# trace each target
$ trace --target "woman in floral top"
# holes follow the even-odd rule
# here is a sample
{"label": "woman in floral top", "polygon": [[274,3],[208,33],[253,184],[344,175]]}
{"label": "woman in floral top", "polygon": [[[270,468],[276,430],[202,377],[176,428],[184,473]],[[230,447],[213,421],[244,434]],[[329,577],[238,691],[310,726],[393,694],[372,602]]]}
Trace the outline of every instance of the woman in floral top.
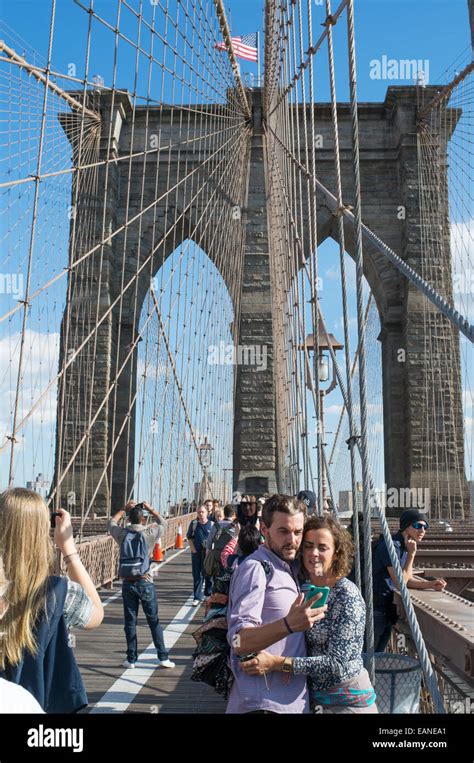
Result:
{"label": "woman in floral top", "polygon": [[345,577],[352,567],[353,547],[349,533],[330,517],[312,517],[306,522],[301,549],[301,570],[306,583],[302,585],[302,590],[309,584],[329,587],[326,616],[306,632],[307,657],[292,658],[272,655],[264,651],[260,652],[255,659],[242,663],[242,669],[249,674],[260,674],[275,671],[282,671],[295,674],[307,674],[312,705],[316,710],[331,713],[377,713],[375,695],[367,671],[363,668],[362,654],[366,607],[358,588]]}

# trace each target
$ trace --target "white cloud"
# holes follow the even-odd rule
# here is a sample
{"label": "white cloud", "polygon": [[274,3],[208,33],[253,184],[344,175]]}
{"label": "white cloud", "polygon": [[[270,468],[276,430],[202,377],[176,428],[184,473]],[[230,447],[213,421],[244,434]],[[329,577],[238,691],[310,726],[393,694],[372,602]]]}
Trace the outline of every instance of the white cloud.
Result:
{"label": "white cloud", "polygon": [[453,278],[453,283],[454,303],[457,310],[466,317],[472,307],[472,301],[474,293],[474,218],[464,221],[457,221],[451,222],[451,247]]}
{"label": "white cloud", "polygon": [[460,270],[463,266],[467,268],[469,261],[473,262],[474,252],[474,218],[464,221],[453,221],[450,223],[451,239],[451,251],[453,259],[453,267],[454,271]]}
{"label": "white cloud", "polygon": [[[356,327],[357,327],[357,317],[351,317],[353,318],[349,318],[348,323],[349,329]],[[341,318],[341,319],[336,321],[334,325],[334,327],[337,331],[339,329],[343,330],[344,326],[343,319]]]}
{"label": "white cloud", "polygon": [[329,267],[324,273],[324,277],[328,279],[329,280],[339,280],[340,278],[340,270],[335,267]]}
{"label": "white cloud", "polygon": [[324,409],[325,415],[340,415],[343,406],[341,405],[336,405],[334,404]]}
{"label": "white cloud", "polygon": [[367,411],[370,415],[370,413],[374,413],[378,415],[383,415],[382,407],[382,403],[380,401],[380,405],[379,403],[368,403],[367,406]]}
{"label": "white cloud", "polygon": [[[157,364],[150,361],[150,351],[149,349],[147,361],[145,364],[145,353],[139,354],[137,365],[137,374],[139,378],[146,372],[147,378],[152,380],[159,379],[167,374],[167,366],[165,362],[160,359]],[[172,373],[171,366],[169,366],[169,378],[172,379]]]}
{"label": "white cloud", "polygon": [[473,407],[473,394],[471,390],[464,390],[462,393],[463,407],[464,412],[468,411],[472,411]]}
{"label": "white cloud", "polygon": [[[25,336],[18,413],[18,423],[30,412],[57,373],[59,352],[59,333],[46,334],[26,329]],[[14,410],[19,362],[20,333],[0,339],[0,434],[11,434],[12,416]],[[56,404],[57,384],[55,383],[45,395],[28,420],[33,424],[53,424],[56,418]]]}
{"label": "white cloud", "polygon": [[[54,449],[54,432],[56,417],[57,384],[55,382],[44,396],[27,421],[17,432],[16,437],[13,481],[17,485],[23,485],[41,470],[50,480],[52,476]],[[58,371],[59,341],[59,333],[55,332],[48,334],[26,329],[17,421],[17,426],[39,400]],[[0,338],[0,445],[8,444],[0,454],[0,473],[5,479],[8,474],[10,453],[9,441],[5,441],[5,436],[11,435],[19,362],[20,332]]]}

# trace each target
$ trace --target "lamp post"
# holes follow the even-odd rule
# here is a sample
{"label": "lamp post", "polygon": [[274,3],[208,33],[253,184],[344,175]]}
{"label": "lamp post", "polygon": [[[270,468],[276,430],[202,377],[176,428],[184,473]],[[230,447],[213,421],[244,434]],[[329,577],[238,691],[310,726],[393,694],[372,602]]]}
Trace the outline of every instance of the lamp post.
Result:
{"label": "lamp post", "polygon": [[[329,381],[330,376],[329,359],[328,351],[330,346],[335,352],[345,347],[330,332],[327,337],[320,320],[318,326],[318,372],[319,382],[322,383]],[[319,421],[321,440],[321,447],[326,446],[325,437],[324,404],[325,397],[337,387],[336,367],[332,362],[332,379],[330,385],[325,389],[320,389],[320,423]],[[323,503],[323,509],[328,510],[326,470],[323,457],[320,458],[321,469],[322,491]],[[313,334],[309,334],[306,338],[305,345],[308,351],[314,351],[314,339]],[[308,379],[307,387],[311,388],[310,380]]]}
{"label": "lamp post", "polygon": [[200,502],[206,500],[209,491],[208,470],[211,464],[212,458],[211,454],[213,449],[206,436],[203,443],[199,445],[200,462],[203,469],[203,477],[201,491]]}

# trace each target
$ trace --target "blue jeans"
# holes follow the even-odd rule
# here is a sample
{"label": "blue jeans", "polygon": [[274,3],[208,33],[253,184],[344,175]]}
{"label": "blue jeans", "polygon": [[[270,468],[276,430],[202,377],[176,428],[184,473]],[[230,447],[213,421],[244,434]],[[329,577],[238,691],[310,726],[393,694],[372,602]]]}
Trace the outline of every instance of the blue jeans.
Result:
{"label": "blue jeans", "polygon": [[125,626],[124,627],[127,644],[127,659],[131,664],[137,661],[137,643],[136,628],[139,605],[140,600],[151,632],[154,644],[157,650],[158,659],[163,660],[168,659],[168,653],[165,646],[163,631],[159,622],[156,590],[152,581],[140,580],[132,583],[124,580],[122,590]]}
{"label": "blue jeans", "polygon": [[[194,598],[201,601],[206,596],[210,596],[212,591],[212,579],[204,573],[203,564],[203,559],[199,551],[191,554],[194,592]],[[204,596],[203,593],[203,584],[204,586]]]}

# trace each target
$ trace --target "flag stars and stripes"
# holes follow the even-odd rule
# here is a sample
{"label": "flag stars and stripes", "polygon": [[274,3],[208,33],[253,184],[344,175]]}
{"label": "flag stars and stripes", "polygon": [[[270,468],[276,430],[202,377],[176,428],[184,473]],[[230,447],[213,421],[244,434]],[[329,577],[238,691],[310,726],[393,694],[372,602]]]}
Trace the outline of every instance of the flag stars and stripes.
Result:
{"label": "flag stars and stripes", "polygon": [[[250,61],[258,62],[257,33],[254,32],[241,36],[231,38],[235,56]],[[217,50],[226,50],[226,46],[225,42],[221,42],[216,45]]]}

